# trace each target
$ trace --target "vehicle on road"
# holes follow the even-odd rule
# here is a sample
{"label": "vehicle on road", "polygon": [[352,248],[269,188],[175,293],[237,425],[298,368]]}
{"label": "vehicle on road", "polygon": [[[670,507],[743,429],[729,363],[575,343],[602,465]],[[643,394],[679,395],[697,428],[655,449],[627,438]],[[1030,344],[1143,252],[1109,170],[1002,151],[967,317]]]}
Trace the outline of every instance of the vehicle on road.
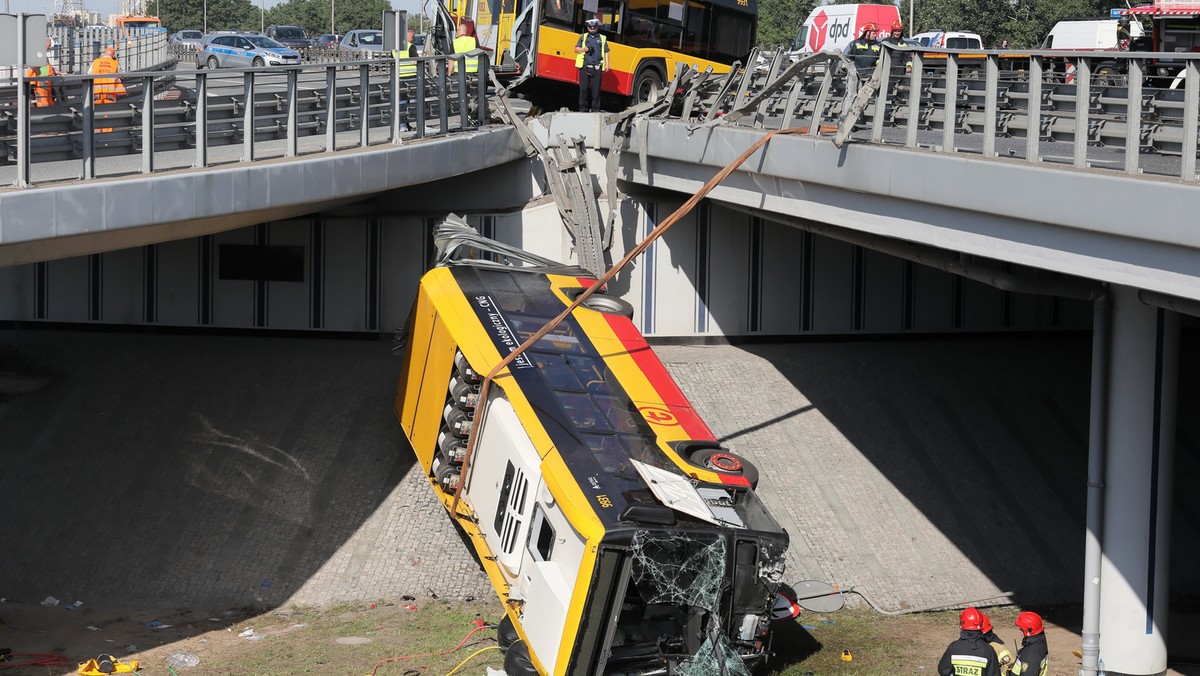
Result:
{"label": "vehicle on road", "polygon": [[929,31],[914,35],[912,39],[916,40],[920,46],[939,49],[974,50],[983,50],[983,41],[979,34],[961,31],[940,31]]}
{"label": "vehicle on road", "polygon": [[297,50],[304,49],[312,46],[312,41],[300,27],[283,25],[271,25],[266,28],[265,34],[283,45]]}
{"label": "vehicle on road", "polygon": [[339,49],[350,52],[371,53],[369,55],[384,51],[382,30],[359,29],[348,31],[344,36],[339,45]]}
{"label": "vehicle on road", "polygon": [[162,29],[162,23],[160,19],[152,16],[138,15],[125,15],[112,18],[114,27],[121,28],[143,28]]}
{"label": "vehicle on road", "polygon": [[322,49],[337,49],[343,36],[336,34],[329,33],[331,34],[321,34],[314,38],[313,38],[311,47]]}
{"label": "vehicle on road", "polygon": [[181,30],[174,33],[168,38],[169,44],[179,47],[195,47],[200,44],[204,36],[202,32],[198,30]]}
{"label": "vehicle on road", "polygon": [[900,19],[897,5],[871,4],[845,4],[841,5],[824,5],[814,8],[803,24],[789,51],[789,55],[794,59],[809,54],[820,52],[831,52],[842,53],[850,43],[859,37],[862,27],[868,23],[873,23],[882,31],[887,31],[892,24]]}
{"label": "vehicle on road", "polygon": [[[1131,50],[1138,51],[1167,52],[1184,54],[1200,52],[1200,2],[1156,0],[1153,4],[1140,5],[1123,11],[1122,16],[1128,17],[1131,35],[1133,27],[1145,19],[1151,23],[1148,35],[1132,39]],[[1185,81],[1186,63],[1181,60],[1166,58],[1152,61],[1146,72],[1147,82],[1150,86],[1177,88],[1182,87]]]}
{"label": "vehicle on road", "polygon": [[585,20],[600,19],[600,31],[609,49],[609,70],[602,75],[601,90],[607,95],[615,95],[622,102],[647,100],[673,79],[677,65],[684,64],[719,75],[728,72],[735,61],[746,62],[756,40],[758,0],[691,0],[687,3],[647,0],[525,0],[501,4],[499,13],[490,11],[489,4],[446,0],[446,5],[439,4],[435,26],[431,34],[432,44],[440,48],[453,38],[458,20],[472,20],[480,48],[491,51],[490,65],[494,73],[516,90],[536,99],[544,95],[550,101],[577,98],[579,75],[575,45],[585,31]]}
{"label": "vehicle on road", "polygon": [[1042,49],[1051,50],[1068,50],[1079,51],[1102,50],[1110,51],[1127,48],[1129,41],[1143,36],[1145,32],[1140,22],[1115,19],[1095,19],[1093,20],[1070,20],[1060,21],[1055,24],[1043,42]]}
{"label": "vehicle on road", "polygon": [[[620,299],[597,292],[521,355],[511,354],[597,281],[591,273],[471,235],[456,236],[442,228],[435,234],[439,263],[421,278],[404,338],[405,352],[395,403],[396,415],[416,457],[418,470],[468,537],[506,610],[497,632],[508,676],[634,674],[745,674],[764,664],[770,652],[772,610],[778,600],[789,538],[754,491],[759,471],[747,460],[722,447],[631,321],[633,307]],[[481,377],[499,366],[503,356],[511,360],[484,392]],[[509,262],[509,266],[464,255],[467,250]],[[477,437],[468,457],[470,435]]]}
{"label": "vehicle on road", "polygon": [[197,48],[196,59],[197,67],[207,67],[211,69],[257,67],[288,65],[299,65],[302,61],[301,56],[296,50],[289,48],[262,34],[256,33],[215,33],[206,36]]}

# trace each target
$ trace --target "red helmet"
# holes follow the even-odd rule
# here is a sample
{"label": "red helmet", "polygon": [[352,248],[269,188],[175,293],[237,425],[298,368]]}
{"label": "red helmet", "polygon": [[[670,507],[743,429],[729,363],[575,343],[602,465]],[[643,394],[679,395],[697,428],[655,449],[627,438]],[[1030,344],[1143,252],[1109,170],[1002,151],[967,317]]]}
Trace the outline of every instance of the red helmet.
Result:
{"label": "red helmet", "polygon": [[980,615],[982,615],[981,626],[980,628],[983,633],[987,633],[992,631],[993,629],[989,616],[981,612]]}
{"label": "red helmet", "polygon": [[899,31],[903,31],[903,25],[901,21],[897,20],[892,23],[891,28],[891,32]]}
{"label": "red helmet", "polygon": [[981,630],[983,626],[986,616],[974,607],[968,607],[961,612],[959,617],[960,623],[961,630]]}
{"label": "red helmet", "polygon": [[864,36],[869,32],[873,33],[878,31],[878,26],[873,22],[868,22],[862,26],[860,33],[860,37]]}
{"label": "red helmet", "polygon": [[1042,618],[1036,613],[1029,611],[1024,611],[1019,614],[1016,619],[1014,624],[1021,629],[1023,636],[1030,636],[1042,633],[1044,629]]}

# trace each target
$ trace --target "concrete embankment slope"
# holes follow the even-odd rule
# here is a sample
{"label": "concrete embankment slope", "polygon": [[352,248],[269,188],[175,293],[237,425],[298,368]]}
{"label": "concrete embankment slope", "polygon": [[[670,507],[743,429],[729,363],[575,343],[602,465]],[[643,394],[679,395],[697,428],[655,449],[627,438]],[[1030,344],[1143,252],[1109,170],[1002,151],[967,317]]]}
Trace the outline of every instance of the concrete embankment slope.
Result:
{"label": "concrete embankment slope", "polygon": [[[57,598],[137,607],[342,602],[401,596],[491,597],[490,587],[414,466],[390,407],[400,364],[388,342],[299,338],[0,330],[0,369],[35,369],[54,375],[52,383],[33,393],[0,396],[0,541],[9,543],[0,572],[0,596],[23,601]],[[1081,590],[1089,343],[1084,335],[702,347],[668,345],[657,350],[719,439],[761,466],[763,496],[792,537],[789,580],[820,579],[855,587],[882,608],[909,608],[989,597],[1011,590],[1026,604],[1075,599]],[[1197,473],[1193,351],[1185,347],[1178,484],[1186,487]],[[1177,489],[1176,533],[1194,535],[1199,529],[1195,497]],[[1173,571],[1180,591],[1195,591],[1197,574],[1180,564]],[[1186,561],[1197,538],[1180,536],[1173,560]]]}

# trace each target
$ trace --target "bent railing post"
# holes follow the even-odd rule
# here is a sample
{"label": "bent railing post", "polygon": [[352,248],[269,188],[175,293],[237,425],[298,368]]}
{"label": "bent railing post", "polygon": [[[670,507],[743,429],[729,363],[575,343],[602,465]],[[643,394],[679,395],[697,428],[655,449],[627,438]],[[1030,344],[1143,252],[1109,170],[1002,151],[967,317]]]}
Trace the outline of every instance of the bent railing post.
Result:
{"label": "bent railing post", "polygon": [[359,98],[360,132],[359,147],[367,147],[369,139],[370,115],[369,102],[370,96],[369,69],[369,65],[364,63],[359,65]]}
{"label": "bent railing post", "polygon": [[95,79],[89,78],[83,82],[82,95],[83,103],[82,126],[82,179],[89,180],[95,177],[95,114],[94,91]]}
{"label": "bent railing post", "polygon": [[331,65],[326,67],[326,134],[325,151],[330,152],[336,150],[336,66]]}
{"label": "bent railing post", "polygon": [[207,73],[198,70],[196,74],[196,92],[195,133],[196,153],[195,166],[199,168],[207,167],[208,134],[207,123],[208,112],[207,99]]}
{"label": "bent railing post", "polygon": [[141,114],[142,148],[142,173],[152,173],[154,169],[154,123],[153,119],[154,99],[154,75],[148,75],[143,80],[143,100]]}
{"label": "bent railing post", "polygon": [[298,155],[298,113],[297,109],[298,101],[298,69],[290,68],[287,72],[287,138],[285,156],[294,157]]}
{"label": "bent railing post", "polygon": [[255,114],[254,71],[245,71],[243,78],[244,85],[243,94],[244,113],[243,118],[243,161],[250,162],[255,159],[254,146],[254,122]]}
{"label": "bent railing post", "polygon": [[478,68],[476,127],[482,126],[487,123],[488,115],[488,74],[490,70],[489,55],[485,52],[481,52],[478,58]]}

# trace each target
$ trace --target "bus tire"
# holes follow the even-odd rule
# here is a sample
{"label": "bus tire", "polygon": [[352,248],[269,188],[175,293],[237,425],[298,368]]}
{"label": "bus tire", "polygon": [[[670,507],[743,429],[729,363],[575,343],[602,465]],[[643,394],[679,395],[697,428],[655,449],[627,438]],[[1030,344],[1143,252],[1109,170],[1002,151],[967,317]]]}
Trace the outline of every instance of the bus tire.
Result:
{"label": "bus tire", "polygon": [[[632,304],[618,297],[608,296],[606,292],[601,290],[588,297],[582,304],[583,307],[602,313],[620,315],[632,320],[634,315],[634,308]],[[568,292],[568,297],[574,300],[586,290],[581,288]]]}
{"label": "bus tire", "polygon": [[521,639],[520,638],[509,616],[505,614],[500,621],[497,630],[497,644],[502,654],[506,654],[511,646]]}
{"label": "bus tire", "polygon": [[649,100],[663,88],[664,84],[663,76],[657,67],[651,64],[644,64],[638,70],[633,80],[632,91],[632,100],[635,105]]}
{"label": "bus tire", "polygon": [[690,455],[689,460],[692,464],[717,473],[734,476],[742,476],[749,481],[751,488],[756,488],[759,480],[759,472],[756,466],[748,460],[727,450],[719,448],[701,448]]}
{"label": "bus tire", "polygon": [[509,676],[540,676],[532,663],[527,646],[523,640],[518,640],[511,644],[506,652],[503,664],[505,673]]}

